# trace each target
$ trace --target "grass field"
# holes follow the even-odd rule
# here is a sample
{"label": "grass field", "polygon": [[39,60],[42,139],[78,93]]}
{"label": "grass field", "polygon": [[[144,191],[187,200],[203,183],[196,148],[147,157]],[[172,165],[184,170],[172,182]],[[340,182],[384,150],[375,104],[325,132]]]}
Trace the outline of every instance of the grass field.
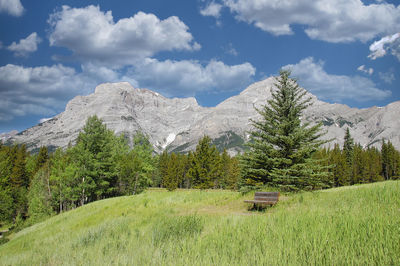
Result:
{"label": "grass field", "polygon": [[389,181],[379,183],[282,196],[279,204],[263,212],[249,211],[243,200],[253,198],[252,193],[244,196],[236,192],[185,190],[170,192],[162,190],[150,190],[137,196],[121,197],[99,201],[57,216],[28,228],[12,236],[12,240],[0,247],[0,265],[7,265],[214,265],[388,265],[400,265],[400,181]]}

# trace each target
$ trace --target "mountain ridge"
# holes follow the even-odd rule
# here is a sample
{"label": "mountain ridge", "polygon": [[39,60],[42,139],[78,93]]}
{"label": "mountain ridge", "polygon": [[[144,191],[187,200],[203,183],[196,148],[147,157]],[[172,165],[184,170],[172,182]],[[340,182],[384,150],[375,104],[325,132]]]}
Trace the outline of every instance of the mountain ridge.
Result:
{"label": "mountain ridge", "polygon": [[[77,96],[67,103],[65,111],[46,121],[8,138],[8,142],[26,143],[29,150],[34,150],[42,146],[66,148],[69,143],[73,143],[89,116],[96,115],[103,120],[105,124],[117,134],[124,133],[131,142],[133,136],[137,131],[141,131],[148,136],[158,154],[164,150],[180,152],[187,152],[194,149],[199,139],[205,135],[209,135],[220,149],[227,148],[233,154],[243,151],[243,144],[248,138],[248,132],[251,128],[250,119],[257,119],[258,115],[254,108],[262,106],[271,96],[271,90],[275,81],[274,76],[252,84],[240,93],[225,100],[214,107],[204,107],[199,105],[195,98],[167,98],[156,92],[146,89],[133,88],[128,82],[112,83],[104,83],[97,86],[94,93],[86,96]],[[331,145],[336,142],[342,144],[345,130],[348,126],[355,141],[366,147],[372,145],[379,146],[382,139],[390,140],[396,148],[400,149],[400,123],[397,117],[400,112],[400,101],[394,102],[383,107],[375,107],[359,109],[342,104],[332,104],[321,101],[307,91],[307,96],[312,98],[313,105],[306,109],[302,118],[303,122],[307,121],[313,123],[322,122],[327,133],[323,138],[336,140]]]}

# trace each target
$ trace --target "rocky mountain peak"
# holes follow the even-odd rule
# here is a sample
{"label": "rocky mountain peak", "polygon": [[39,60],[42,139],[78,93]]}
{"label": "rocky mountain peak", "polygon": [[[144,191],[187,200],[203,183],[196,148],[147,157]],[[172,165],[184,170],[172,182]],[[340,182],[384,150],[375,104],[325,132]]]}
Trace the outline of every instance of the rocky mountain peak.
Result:
{"label": "rocky mountain peak", "polygon": [[[270,97],[275,81],[274,76],[262,81],[256,82],[237,95],[227,99],[215,107],[208,108],[199,106],[195,98],[168,98],[150,90],[134,88],[128,82],[106,83],[97,86],[94,93],[86,96],[77,96],[68,103],[64,112],[47,121],[8,138],[7,140],[27,143],[30,150],[37,149],[41,146],[58,147],[65,147],[71,142],[73,143],[89,116],[96,115],[101,118],[108,127],[118,134],[125,134],[130,140],[137,131],[147,134],[156,151],[161,152],[166,149],[170,151],[185,152],[194,149],[199,139],[208,134],[219,148],[226,148],[232,153],[240,152],[251,128],[250,118],[257,119],[258,115],[254,108],[265,104]],[[375,107],[363,109],[352,108],[341,104],[330,104],[319,100],[312,94],[308,93],[313,99],[313,105],[306,110],[302,119],[313,123],[322,122],[327,133],[326,138],[342,144],[345,131],[348,126],[355,140],[365,146],[372,145],[380,145],[382,138],[391,140],[395,147],[400,148],[400,123],[398,117],[400,110],[400,102],[396,102],[384,107]]]}

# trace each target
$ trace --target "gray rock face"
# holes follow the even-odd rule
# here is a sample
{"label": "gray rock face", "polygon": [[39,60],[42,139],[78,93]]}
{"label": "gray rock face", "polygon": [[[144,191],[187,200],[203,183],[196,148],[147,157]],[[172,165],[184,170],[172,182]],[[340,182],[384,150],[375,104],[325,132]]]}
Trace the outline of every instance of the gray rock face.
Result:
{"label": "gray rock face", "polygon": [[[165,98],[159,94],[146,89],[135,89],[127,82],[102,84],[95,88],[95,93],[87,96],[77,96],[68,103],[64,112],[45,122],[10,137],[9,140],[27,144],[30,150],[36,149],[41,146],[60,147],[66,148],[69,143],[74,142],[89,116],[96,115],[103,120],[105,124],[117,134],[124,134],[130,138],[138,131],[147,134],[156,151],[161,152],[165,149],[178,152],[186,152],[195,148],[199,139],[205,135],[210,136],[218,147],[226,147],[233,154],[241,151],[251,129],[250,118],[257,119],[258,115],[254,108],[262,106],[271,96],[271,88],[275,82],[274,78],[269,78],[251,85],[241,93],[226,100],[215,107],[208,108],[199,106],[195,98]],[[313,105],[307,109],[302,120],[314,123],[322,121],[327,132],[325,139],[336,139],[328,145],[332,146],[336,142],[342,145],[345,131],[348,126],[355,141],[365,146],[374,145],[380,146],[381,139],[390,140],[396,148],[400,149],[400,102],[395,102],[384,107],[375,107],[364,109],[351,108],[345,105],[337,104],[331,104],[320,101],[311,94],[307,95],[312,97]]]}

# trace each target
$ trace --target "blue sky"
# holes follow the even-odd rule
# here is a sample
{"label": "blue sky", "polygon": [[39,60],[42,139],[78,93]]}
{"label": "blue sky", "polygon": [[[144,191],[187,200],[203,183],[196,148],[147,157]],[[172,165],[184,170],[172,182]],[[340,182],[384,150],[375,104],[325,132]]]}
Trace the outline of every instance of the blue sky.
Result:
{"label": "blue sky", "polygon": [[194,96],[202,106],[214,106],[225,99],[240,92],[252,83],[277,74],[281,68],[290,68],[301,85],[322,100],[333,103],[343,103],[353,107],[382,106],[400,99],[400,7],[398,1],[322,0],[277,1],[273,0],[202,0],[184,1],[173,0],[121,1],[107,1],[43,0],[39,1],[17,0],[0,0],[0,133],[28,128],[63,111],[67,102],[77,95],[86,95],[93,92],[96,85],[105,82],[128,81],[135,87],[152,89],[168,97],[183,97]]}

